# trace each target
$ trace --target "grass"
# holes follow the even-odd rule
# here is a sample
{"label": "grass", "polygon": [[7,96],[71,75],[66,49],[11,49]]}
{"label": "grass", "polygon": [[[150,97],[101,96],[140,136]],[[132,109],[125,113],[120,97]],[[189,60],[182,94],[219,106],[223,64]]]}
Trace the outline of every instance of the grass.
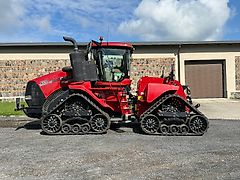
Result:
{"label": "grass", "polygon": [[24,115],[24,112],[22,111],[14,111],[15,107],[15,102],[6,102],[2,101],[4,102],[0,102],[0,116],[4,116],[19,115]]}

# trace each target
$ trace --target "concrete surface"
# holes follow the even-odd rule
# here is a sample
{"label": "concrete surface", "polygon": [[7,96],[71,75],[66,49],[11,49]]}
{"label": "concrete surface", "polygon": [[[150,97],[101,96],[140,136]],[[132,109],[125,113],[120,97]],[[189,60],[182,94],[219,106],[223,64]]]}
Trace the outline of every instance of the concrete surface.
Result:
{"label": "concrete surface", "polygon": [[9,117],[0,116],[0,127],[16,127],[14,128],[24,125],[29,122],[35,121],[36,119],[29,118],[26,116],[7,116]]}
{"label": "concrete surface", "polygon": [[211,120],[208,132],[202,136],[152,136],[133,133],[130,129],[123,128],[121,133],[112,130],[107,134],[103,135],[65,136],[48,136],[40,134],[41,130],[32,130],[20,129],[16,131],[12,128],[0,128],[0,145],[1,149],[0,158],[0,178],[5,180],[12,179],[104,179],[102,180],[111,179],[240,179],[240,143],[239,139],[240,135],[240,121],[217,121]]}
{"label": "concrete surface", "polygon": [[240,120],[240,100],[221,98],[217,98],[213,99],[195,99],[193,100],[194,104],[199,103],[201,105],[199,109],[202,112],[210,119],[215,119],[236,120]]}

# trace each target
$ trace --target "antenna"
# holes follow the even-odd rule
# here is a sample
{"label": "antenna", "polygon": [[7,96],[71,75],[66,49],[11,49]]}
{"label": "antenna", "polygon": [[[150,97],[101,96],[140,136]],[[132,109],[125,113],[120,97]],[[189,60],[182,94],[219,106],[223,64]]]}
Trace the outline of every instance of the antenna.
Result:
{"label": "antenna", "polygon": [[108,47],[109,37],[109,23],[108,21],[107,30],[107,45]]}

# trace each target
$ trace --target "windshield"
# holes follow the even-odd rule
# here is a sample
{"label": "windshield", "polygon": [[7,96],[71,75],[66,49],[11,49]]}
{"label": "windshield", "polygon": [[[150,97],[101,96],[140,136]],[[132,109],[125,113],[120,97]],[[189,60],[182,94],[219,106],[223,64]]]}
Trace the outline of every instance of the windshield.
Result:
{"label": "windshield", "polygon": [[102,68],[103,74],[103,80],[112,82],[113,81],[118,82],[122,80],[126,77],[128,77],[129,65],[130,54],[130,50],[126,49],[122,49],[106,48],[102,48],[101,51]]}

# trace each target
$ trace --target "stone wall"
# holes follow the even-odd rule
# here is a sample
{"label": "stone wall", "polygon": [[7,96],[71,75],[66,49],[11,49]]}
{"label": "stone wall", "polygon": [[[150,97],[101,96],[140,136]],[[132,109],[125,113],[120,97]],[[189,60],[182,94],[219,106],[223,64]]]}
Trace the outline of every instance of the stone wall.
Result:
{"label": "stone wall", "polygon": [[1,60],[0,63],[0,97],[2,97],[23,96],[25,91],[27,81],[37,77],[60,69],[68,64],[69,60],[65,59],[53,60],[46,60],[42,59],[44,60]]}
{"label": "stone wall", "polygon": [[135,59],[132,61],[131,68],[131,74],[130,74],[132,81],[132,92],[135,92],[137,89],[137,81],[143,76],[149,76],[160,77],[162,74],[163,67],[165,67],[164,73],[166,77],[167,76],[171,70],[171,66],[173,63],[175,68],[175,58],[143,58],[141,59]]}
{"label": "stone wall", "polygon": [[235,57],[235,75],[236,83],[235,81],[236,85],[236,90],[240,90],[240,56],[236,56],[238,57]]}
{"label": "stone wall", "polygon": [[[0,60],[0,97],[23,96],[25,91],[27,81],[39,76],[58,70],[65,66],[69,65],[69,59],[48,60],[44,59],[40,60],[36,60]],[[163,67],[165,66],[165,75],[169,75],[171,65],[175,62],[175,58],[144,58],[142,59],[133,59],[131,66],[131,79],[133,80],[132,91],[135,92],[138,79],[143,76],[154,76],[159,77],[161,76]]]}

